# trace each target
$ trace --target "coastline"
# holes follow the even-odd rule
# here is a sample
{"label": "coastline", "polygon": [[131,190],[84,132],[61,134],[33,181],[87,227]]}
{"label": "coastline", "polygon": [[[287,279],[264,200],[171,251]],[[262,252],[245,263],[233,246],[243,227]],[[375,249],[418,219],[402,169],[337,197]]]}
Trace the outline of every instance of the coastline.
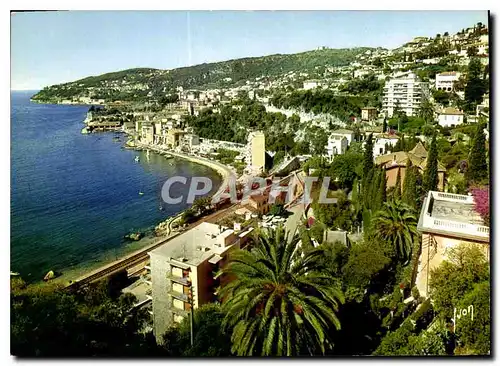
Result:
{"label": "coastline", "polygon": [[217,196],[223,193],[229,182],[231,178],[236,179],[237,177],[234,171],[220,163],[216,161],[211,160],[201,157],[190,155],[183,153],[173,152],[169,150],[161,148],[155,145],[151,145],[136,143],[137,145],[134,147],[148,150],[148,149],[156,152],[165,153],[195,163],[207,166],[215,171],[222,178],[222,182],[219,188],[213,196]]}
{"label": "coastline", "polygon": [[[171,228],[172,224],[181,217],[184,210],[183,210],[161,221],[154,224],[154,234],[146,236],[136,241],[132,241],[123,246],[111,250],[104,253],[97,259],[80,263],[63,269],[61,276],[49,282],[51,283],[62,283],[66,285],[70,280],[74,281],[80,278],[85,277],[97,271],[101,268],[106,267],[147,249],[159,241],[164,240],[176,234]],[[189,161],[196,164],[207,166],[216,172],[222,179],[222,181],[214,196],[222,194],[228,185],[230,179],[237,179],[236,174],[229,168],[218,162],[204,158],[181,153],[174,152],[155,146],[137,143],[135,146],[128,146],[140,150],[150,150],[156,153],[167,153],[175,157]],[[44,283],[40,279],[39,283]]]}

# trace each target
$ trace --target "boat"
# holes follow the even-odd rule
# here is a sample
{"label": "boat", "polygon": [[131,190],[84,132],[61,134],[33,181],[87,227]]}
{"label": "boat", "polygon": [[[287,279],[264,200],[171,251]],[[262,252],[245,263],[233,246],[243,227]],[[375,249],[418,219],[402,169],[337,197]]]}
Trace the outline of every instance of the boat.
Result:
{"label": "boat", "polygon": [[162,205],[160,205],[159,208],[160,211],[164,211],[162,210],[164,209]]}
{"label": "boat", "polygon": [[140,191],[139,194],[140,196],[144,195],[144,193]]}
{"label": "boat", "polygon": [[136,156],[134,160],[135,162],[139,162],[140,161],[139,156]]}

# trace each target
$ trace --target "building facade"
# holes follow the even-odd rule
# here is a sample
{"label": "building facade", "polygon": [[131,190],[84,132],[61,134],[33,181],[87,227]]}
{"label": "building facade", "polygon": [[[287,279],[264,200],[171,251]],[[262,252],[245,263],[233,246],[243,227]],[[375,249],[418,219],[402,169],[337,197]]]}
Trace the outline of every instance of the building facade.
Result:
{"label": "building facade", "polygon": [[456,108],[448,107],[438,113],[438,124],[443,127],[454,127],[463,124],[464,120],[464,113]]}
{"label": "building facade", "polygon": [[414,73],[405,73],[386,82],[384,87],[383,102],[382,100],[383,111],[388,117],[392,117],[396,109],[406,113],[407,116],[414,116],[424,99],[428,98],[428,83],[420,81]]}
{"label": "building facade", "polygon": [[452,91],[454,88],[454,83],[459,80],[460,74],[461,73],[455,72],[442,72],[444,73],[436,74],[435,83],[435,87],[437,90],[448,91]]}
{"label": "building facade", "polygon": [[449,250],[454,248],[461,244],[476,246],[482,250],[488,260],[490,248],[489,241],[489,227],[485,226],[481,218],[474,210],[474,200],[472,196],[430,191],[424,201],[418,224],[418,229],[422,234],[422,247],[416,280],[416,285],[421,296],[429,297],[429,282],[432,270],[438,267],[442,262],[448,258]]}
{"label": "building facade", "polygon": [[336,155],[343,154],[347,151],[348,143],[347,139],[345,136],[337,134],[332,133],[329,137],[328,139],[327,150],[327,154],[330,159],[332,159]]}
{"label": "building facade", "polygon": [[230,251],[241,247],[247,240],[251,229],[234,230],[214,224],[204,222],[194,228],[177,236],[158,248],[148,253],[150,258],[152,310],[153,316],[153,331],[158,343],[162,343],[162,337],[170,326],[181,322],[189,313],[193,309],[210,302],[218,301],[216,290],[226,280],[221,277],[220,270],[227,259],[227,255]]}
{"label": "building facade", "polygon": [[376,108],[372,107],[366,107],[361,109],[361,119],[364,121],[371,121],[377,118],[377,112]]}
{"label": "building facade", "polygon": [[[400,176],[401,188],[403,188],[406,171],[406,166],[409,159],[413,166],[417,168],[420,174],[423,175],[427,161],[427,157],[428,153],[422,144],[419,141],[416,146],[409,152],[401,151],[391,153],[379,156],[375,158],[375,164],[384,168],[387,181],[387,187],[388,189],[396,185],[398,172]],[[438,190],[444,191],[445,177],[446,169],[438,160]]]}
{"label": "building facade", "polygon": [[248,137],[246,160],[248,165],[249,170],[252,172],[259,172],[264,170],[265,166],[265,158],[266,154],[265,145],[265,137],[264,133],[260,131],[251,132]]}

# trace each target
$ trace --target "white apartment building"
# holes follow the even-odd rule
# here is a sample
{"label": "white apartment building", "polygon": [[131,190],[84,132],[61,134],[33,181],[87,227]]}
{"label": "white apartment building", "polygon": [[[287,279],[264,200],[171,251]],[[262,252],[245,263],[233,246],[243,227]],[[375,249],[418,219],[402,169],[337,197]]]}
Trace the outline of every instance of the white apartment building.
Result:
{"label": "white apartment building", "polygon": [[452,91],[454,86],[454,83],[459,80],[460,74],[461,73],[455,72],[442,72],[444,73],[436,74],[435,84],[435,88],[438,90],[448,91]]}
{"label": "white apartment building", "polygon": [[225,281],[220,275],[220,270],[223,266],[229,252],[234,249],[240,248],[241,243],[245,243],[252,229],[234,230],[211,223],[205,222],[192,229],[177,236],[158,248],[148,253],[150,257],[150,274],[153,321],[153,331],[158,343],[162,343],[162,337],[170,326],[181,322],[190,313],[191,305],[194,309],[206,303],[217,301],[216,291],[218,286]]}
{"label": "white apartment building", "polygon": [[329,137],[328,139],[327,150],[327,154],[330,159],[334,159],[332,158],[336,155],[342,154],[345,154],[346,151],[348,146],[348,142],[346,137],[342,135],[332,133]]}
{"label": "white apartment building", "polygon": [[456,108],[448,107],[438,113],[438,122],[440,126],[445,127],[454,127],[462,124],[464,120],[464,113]]}
{"label": "white apartment building", "polygon": [[373,146],[373,156],[376,157],[388,153],[388,151],[386,151],[386,145],[395,146],[400,137],[395,136],[387,135],[380,135],[375,138]]}
{"label": "white apartment building", "polygon": [[402,111],[406,113],[407,116],[411,116],[415,115],[423,99],[428,98],[428,83],[421,82],[414,73],[409,72],[396,77],[385,83],[382,106],[383,105],[382,109],[388,117],[393,117],[394,109],[397,107]]}
{"label": "white apartment building", "polygon": [[333,131],[332,131],[331,135],[339,135],[345,137],[347,141],[347,146],[349,146],[354,139],[354,131],[346,129],[338,129]]}

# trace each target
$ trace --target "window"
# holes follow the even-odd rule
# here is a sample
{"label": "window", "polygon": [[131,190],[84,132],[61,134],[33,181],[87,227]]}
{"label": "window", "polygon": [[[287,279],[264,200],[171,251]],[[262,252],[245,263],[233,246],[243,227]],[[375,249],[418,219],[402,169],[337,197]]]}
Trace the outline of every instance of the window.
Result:
{"label": "window", "polygon": [[184,286],[180,285],[182,284],[173,283],[172,288],[172,290],[179,293],[183,293],[184,289]]}
{"label": "window", "polygon": [[180,300],[177,299],[173,299],[173,307],[176,307],[174,308],[184,310],[184,302]]}
{"label": "window", "polygon": [[176,267],[172,267],[172,275],[178,277],[183,277],[183,273],[181,268]]}

